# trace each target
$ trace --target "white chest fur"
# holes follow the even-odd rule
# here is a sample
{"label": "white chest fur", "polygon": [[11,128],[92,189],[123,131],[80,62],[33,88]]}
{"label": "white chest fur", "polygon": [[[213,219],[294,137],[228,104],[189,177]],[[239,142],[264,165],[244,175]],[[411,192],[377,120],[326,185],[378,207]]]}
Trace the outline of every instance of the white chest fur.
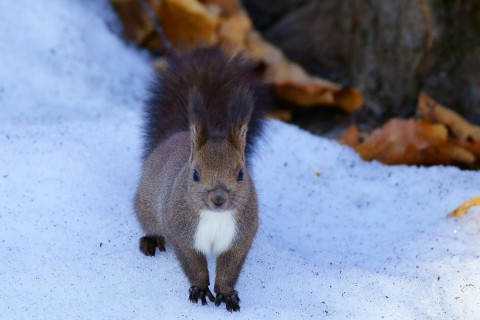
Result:
{"label": "white chest fur", "polygon": [[205,254],[220,254],[229,248],[230,245],[236,234],[236,222],[234,216],[234,211],[217,212],[208,210],[200,210],[199,214],[200,218],[195,235],[194,244],[196,249]]}

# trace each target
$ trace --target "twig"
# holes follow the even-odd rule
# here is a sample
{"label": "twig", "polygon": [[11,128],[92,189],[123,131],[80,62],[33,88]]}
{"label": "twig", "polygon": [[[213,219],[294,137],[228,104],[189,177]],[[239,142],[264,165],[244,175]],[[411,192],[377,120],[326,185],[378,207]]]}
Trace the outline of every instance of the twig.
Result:
{"label": "twig", "polygon": [[164,48],[167,52],[171,50],[172,50],[173,47],[171,43],[164,34],[163,29],[157,17],[149,5],[146,1],[147,0],[139,0],[140,3],[143,9],[151,21],[157,34],[161,40]]}

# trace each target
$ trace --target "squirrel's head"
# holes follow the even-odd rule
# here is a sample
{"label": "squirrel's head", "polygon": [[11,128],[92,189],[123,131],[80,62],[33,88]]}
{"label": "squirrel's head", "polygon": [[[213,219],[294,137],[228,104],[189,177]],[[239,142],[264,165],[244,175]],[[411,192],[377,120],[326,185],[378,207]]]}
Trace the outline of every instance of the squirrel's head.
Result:
{"label": "squirrel's head", "polygon": [[202,97],[194,86],[189,95],[189,109],[191,152],[189,163],[189,181],[188,188],[192,198],[193,205],[200,209],[207,209],[217,211],[240,209],[245,206],[251,182],[246,167],[245,152],[248,123],[254,107],[253,98],[247,87],[234,90],[229,98],[228,107],[228,116],[221,125],[208,123],[207,110]]}

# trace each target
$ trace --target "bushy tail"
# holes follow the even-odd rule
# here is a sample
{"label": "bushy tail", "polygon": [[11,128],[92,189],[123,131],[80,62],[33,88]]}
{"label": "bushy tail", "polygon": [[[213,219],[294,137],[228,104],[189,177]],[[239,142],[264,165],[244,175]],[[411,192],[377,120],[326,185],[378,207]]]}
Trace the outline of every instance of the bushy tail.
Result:
{"label": "bushy tail", "polygon": [[269,93],[264,83],[254,71],[255,65],[242,55],[230,56],[217,46],[207,48],[201,47],[185,52],[172,52],[168,58],[166,67],[158,71],[150,90],[151,94],[145,105],[145,122],[144,133],[145,137],[144,158],[148,157],[158,144],[176,132],[189,131],[189,106],[193,91],[197,92],[202,97],[208,132],[215,132],[220,135],[227,134],[231,124],[232,115],[241,114],[245,110],[236,108],[245,108],[246,106],[240,93],[245,93],[245,99],[249,99],[254,105],[248,126],[246,153],[247,160],[253,151],[255,142],[262,133],[263,123],[262,117],[269,104]]}

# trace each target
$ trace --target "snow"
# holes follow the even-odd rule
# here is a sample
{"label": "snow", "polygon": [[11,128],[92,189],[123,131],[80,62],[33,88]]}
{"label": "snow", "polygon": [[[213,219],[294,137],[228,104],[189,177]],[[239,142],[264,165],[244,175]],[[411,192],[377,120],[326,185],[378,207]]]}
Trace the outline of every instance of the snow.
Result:
{"label": "snow", "polygon": [[[188,284],[170,248],[154,257],[144,257],[138,249],[138,240],[142,233],[133,213],[132,199],[140,173],[140,109],[151,70],[147,54],[123,42],[116,32],[119,26],[107,1],[19,1],[0,2],[0,167],[0,319],[153,319],[198,318],[223,319],[229,315],[223,307],[193,305],[188,300]],[[480,194],[480,173],[447,167],[416,168],[364,162],[350,149],[278,121],[269,121],[266,136],[260,145],[254,171],[260,198],[260,229],[237,286],[242,302],[238,319],[478,319],[480,311],[480,210],[477,206],[462,218],[446,218],[447,213],[469,198]]]}

